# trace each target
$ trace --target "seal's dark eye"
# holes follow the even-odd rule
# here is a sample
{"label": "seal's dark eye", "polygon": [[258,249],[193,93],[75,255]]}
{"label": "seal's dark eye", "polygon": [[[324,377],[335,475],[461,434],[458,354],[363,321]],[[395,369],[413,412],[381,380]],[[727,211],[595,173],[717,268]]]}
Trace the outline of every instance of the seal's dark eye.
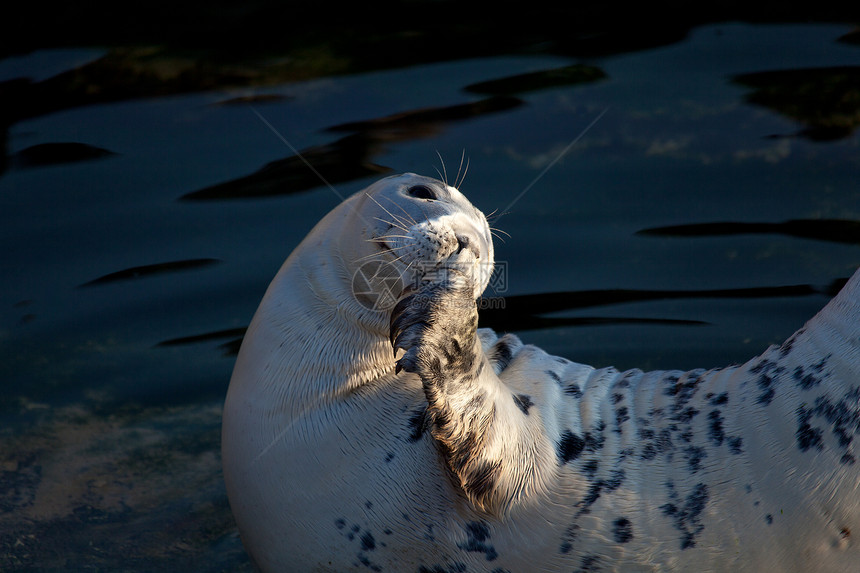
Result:
{"label": "seal's dark eye", "polygon": [[407,191],[411,196],[416,198],[423,199],[433,200],[437,199],[436,195],[434,191],[428,187],[423,185],[411,186]]}

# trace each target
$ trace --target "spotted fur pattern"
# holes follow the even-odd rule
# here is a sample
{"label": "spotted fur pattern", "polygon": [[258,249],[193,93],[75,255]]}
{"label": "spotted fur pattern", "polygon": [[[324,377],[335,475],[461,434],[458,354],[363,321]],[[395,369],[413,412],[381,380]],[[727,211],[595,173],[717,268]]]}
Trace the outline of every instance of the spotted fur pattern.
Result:
{"label": "spotted fur pattern", "polygon": [[[742,365],[710,370],[643,372],[590,367],[545,353],[513,336],[477,329],[476,297],[484,288],[487,275],[468,271],[493,265],[487,220],[454,188],[413,174],[381,180],[328,215],[293,253],[271,285],[245,337],[224,409],[223,454],[226,488],[246,547],[261,570],[453,572],[591,571],[856,571],[860,558],[860,330],[860,274],[795,336]],[[358,263],[378,256],[400,274],[424,265],[419,281],[394,294],[398,304],[383,313],[360,302],[348,283]]]}
{"label": "spotted fur pattern", "polygon": [[[428,285],[402,300],[391,317],[394,347],[407,350],[398,364],[420,376],[429,405],[431,433],[457,483],[476,508],[493,516],[487,523],[502,529],[519,515],[517,504],[550,504],[555,526],[540,530],[555,541],[555,553],[566,563],[584,570],[657,569],[681,563],[717,570],[850,570],[859,554],[850,533],[860,527],[860,472],[855,464],[860,433],[860,353],[857,300],[860,275],[846,292],[788,341],[744,365],[706,371],[644,373],[636,370],[595,369],[548,355],[509,334],[498,340],[492,332],[475,332],[474,301],[454,282]],[[540,451],[547,443],[554,445],[554,458],[521,455],[526,451]],[[509,448],[492,448],[501,433]],[[722,553],[728,545],[744,549],[729,556]],[[508,554],[496,544],[493,561]],[[566,492],[562,508],[554,504],[561,492]],[[515,554],[520,548],[515,544],[504,546]],[[834,317],[834,307],[843,307],[843,314]],[[801,540],[790,536],[802,530]]]}

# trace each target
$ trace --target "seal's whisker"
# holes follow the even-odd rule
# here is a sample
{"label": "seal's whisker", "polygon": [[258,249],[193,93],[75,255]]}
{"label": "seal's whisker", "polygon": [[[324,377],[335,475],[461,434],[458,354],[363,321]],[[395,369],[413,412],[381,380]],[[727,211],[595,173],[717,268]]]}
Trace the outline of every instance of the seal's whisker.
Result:
{"label": "seal's whisker", "polygon": [[371,277],[371,279],[375,279],[380,277],[385,278],[391,278],[387,274],[383,275],[381,274],[383,269],[387,269],[392,266],[393,263],[399,261],[403,257],[398,257],[400,258],[394,260],[389,263],[385,264],[379,266]]}
{"label": "seal's whisker", "polygon": [[[448,186],[447,172],[445,167],[444,160],[442,157],[441,153],[437,150],[436,149],[436,153],[440,160],[440,161],[442,168],[442,174],[440,174],[444,184]],[[438,168],[437,171],[438,173]]]}
{"label": "seal's whisker", "polygon": [[410,221],[413,225],[417,225],[418,223],[412,216],[405,208],[402,204],[395,202],[391,197],[386,197],[389,201],[398,207],[405,215],[407,220]]}
{"label": "seal's whisker", "polygon": [[[388,261],[382,261],[381,258],[382,252],[375,252],[358,258],[353,262],[363,262],[371,260],[375,258],[380,258],[380,262],[388,263]],[[392,253],[405,248],[409,245],[402,245],[397,247],[389,247],[386,252]]]}
{"label": "seal's whisker", "polygon": [[510,238],[511,237],[510,233],[507,232],[499,228],[495,227],[489,227],[491,231],[495,234],[497,233],[501,233],[505,235]]}
{"label": "seal's whisker", "polygon": [[395,228],[401,231],[409,233],[410,229],[409,228],[397,223],[398,222],[391,221],[378,217],[374,217],[375,220],[385,223],[389,225],[393,228]]}
{"label": "seal's whisker", "polygon": [[[461,156],[461,160],[458,169],[457,176],[455,179],[454,187],[459,189],[460,186],[464,183],[467,172],[468,174],[469,163],[469,159],[465,157],[465,149],[463,149]],[[465,170],[463,170],[464,164],[465,159]],[[462,171],[462,180],[461,177],[461,169]]]}
{"label": "seal's whisker", "polygon": [[381,240],[384,241],[390,239],[401,239],[408,242],[415,242],[415,237],[410,234],[391,233],[378,236],[374,239],[369,239],[369,241],[377,240],[377,241]]}
{"label": "seal's whisker", "polygon": [[507,211],[500,213],[498,208],[493,210],[490,214],[485,217],[488,221],[490,221],[494,219],[497,219],[507,214],[511,213],[511,211]]}
{"label": "seal's whisker", "polygon": [[408,227],[410,226],[407,221],[403,221],[400,217],[396,216],[374,199],[373,199],[375,203],[387,213],[392,219],[392,221],[387,221],[379,217],[374,217],[375,219],[398,227],[405,231],[409,231]]}
{"label": "seal's whisker", "polygon": [[378,237],[371,239],[366,239],[367,242],[383,242],[387,239],[398,239],[396,238],[405,239],[412,239],[413,237],[406,235],[399,235],[389,234],[387,235],[382,235]]}
{"label": "seal's whisker", "polygon": [[[374,198],[367,194],[368,197],[389,215],[392,219],[392,221],[386,221],[378,217],[375,217],[377,220],[391,224],[399,227],[405,231],[409,232],[408,222],[404,222],[401,218],[397,216],[392,213]],[[400,225],[394,223],[396,222]]]}

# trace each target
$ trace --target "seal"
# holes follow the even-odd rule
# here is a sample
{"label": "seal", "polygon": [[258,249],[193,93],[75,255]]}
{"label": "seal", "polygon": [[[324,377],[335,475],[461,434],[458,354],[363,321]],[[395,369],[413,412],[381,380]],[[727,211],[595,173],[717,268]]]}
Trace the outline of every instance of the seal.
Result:
{"label": "seal", "polygon": [[246,549],[262,571],[409,571],[413,572],[620,571],[853,571],[860,560],[860,472],[856,438],[860,432],[860,272],[831,302],[788,340],[742,365],[710,370],[642,372],[590,367],[548,354],[513,337],[477,328],[477,299],[487,285],[493,262],[492,238],[485,218],[457,189],[433,179],[407,174],[383,179],[345,201],[325,217],[287,259],[260,304],[239,353],[224,408],[222,440],[223,466],[228,495]]}

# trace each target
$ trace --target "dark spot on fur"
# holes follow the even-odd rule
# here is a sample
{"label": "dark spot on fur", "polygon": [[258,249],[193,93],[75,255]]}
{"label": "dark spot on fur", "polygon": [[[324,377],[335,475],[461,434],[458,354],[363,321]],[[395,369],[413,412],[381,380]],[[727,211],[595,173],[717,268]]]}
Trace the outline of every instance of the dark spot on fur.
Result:
{"label": "dark spot on fur", "polygon": [[524,394],[514,394],[513,399],[518,408],[526,415],[529,415],[529,411],[530,407],[534,405],[529,396]]}
{"label": "dark spot on fur", "polygon": [[775,386],[780,380],[781,375],[785,369],[772,360],[763,359],[750,368],[749,372],[758,375],[756,383],[761,391],[760,395],[756,398],[756,403],[765,406],[769,405],[775,397]]}
{"label": "dark spot on fur", "polygon": [[800,329],[796,332],[787,340],[781,345],[780,350],[780,359],[784,358],[791,353],[794,344],[798,336],[802,334],[805,330],[805,327]]}
{"label": "dark spot on fur", "polygon": [[621,543],[626,543],[633,539],[632,524],[628,518],[618,518],[613,523],[613,536],[616,542]]}
{"label": "dark spot on fur", "polygon": [[699,414],[699,410],[692,407],[688,407],[679,411],[675,416],[671,418],[674,421],[681,423],[686,424],[690,423],[695,416]]}
{"label": "dark spot on fur", "polygon": [[743,441],[741,437],[729,437],[727,442],[730,453],[736,455],[743,453],[742,447]]}
{"label": "dark spot on fur", "polygon": [[804,390],[808,390],[817,386],[822,382],[826,375],[821,375],[831,355],[828,354],[817,363],[809,366],[805,368],[801,366],[796,367],[793,373],[793,376],[797,383],[798,387]]}
{"label": "dark spot on fur", "polygon": [[602,449],[605,443],[605,437],[603,433],[606,427],[605,422],[601,421],[594,428],[592,432],[586,432],[584,436],[585,442],[585,449],[590,452],[596,452]]}
{"label": "dark spot on fur", "polygon": [[723,428],[724,419],[719,410],[713,410],[708,414],[709,426],[709,432],[708,437],[715,446],[721,446],[725,438],[725,434]]}
{"label": "dark spot on fur", "polygon": [[599,467],[599,461],[593,459],[585,462],[582,466],[582,471],[585,475],[589,481],[593,480]]}
{"label": "dark spot on fur", "polygon": [[724,392],[716,396],[709,395],[710,404],[713,406],[719,406],[727,404],[729,400],[728,393]]}
{"label": "dark spot on fur", "polygon": [[562,382],[560,377],[558,374],[551,370],[546,370],[545,373],[557,383],[560,384]]}
{"label": "dark spot on fur", "polygon": [[579,457],[585,446],[586,442],[580,437],[574,434],[569,430],[565,430],[557,444],[557,454],[562,465]]}
{"label": "dark spot on fur", "polygon": [[756,402],[761,405],[766,406],[771,403],[775,396],[775,390],[769,387],[763,392],[759,396]]}
{"label": "dark spot on fur", "polygon": [[559,552],[562,554],[568,554],[572,549],[572,544],[569,542],[565,541],[560,545]]}
{"label": "dark spot on fur", "polygon": [[578,523],[574,523],[566,528],[562,538],[563,540],[558,551],[562,554],[569,554],[573,548],[573,543],[576,539],[581,528]]}
{"label": "dark spot on fur", "polygon": [[796,436],[798,447],[800,450],[805,452],[813,448],[820,451],[823,447],[822,438],[822,430],[812,427],[809,423],[812,413],[802,406],[797,408],[798,427],[796,431]]}
{"label": "dark spot on fur", "polygon": [[621,380],[617,382],[616,387],[622,389],[630,387],[630,382],[633,377],[640,374],[636,371],[627,371],[623,376]]}
{"label": "dark spot on fur", "polygon": [[458,354],[462,352],[462,348],[460,343],[456,338],[452,338],[451,340],[451,344],[453,352]]}
{"label": "dark spot on fur", "polygon": [[356,524],[356,525],[351,526],[350,531],[347,535],[347,539],[351,541],[355,539],[357,533],[360,532],[360,526]]}
{"label": "dark spot on fur", "polygon": [[467,566],[463,563],[456,562],[444,567],[441,565],[434,565],[429,567],[421,565],[417,571],[420,573],[465,573],[467,570]]}
{"label": "dark spot on fur", "polygon": [[860,395],[860,390],[853,388],[847,392],[841,400],[834,401],[825,396],[820,396],[816,399],[815,406],[809,413],[822,418],[831,426],[831,431],[836,438],[839,446],[844,450],[843,463],[852,463],[847,460],[853,460],[853,456],[848,451],[848,447],[852,444],[854,436],[860,434]]}
{"label": "dark spot on fur", "polygon": [[346,525],[346,523],[344,519],[336,519],[335,524],[337,529],[342,530]]}
{"label": "dark spot on fur", "polygon": [[466,542],[458,545],[460,549],[470,552],[484,553],[487,561],[494,561],[498,556],[498,554],[492,545],[487,543],[490,537],[489,532],[489,528],[485,522],[470,522],[465,525],[465,529],[467,536]]}
{"label": "dark spot on fur", "polygon": [[671,432],[668,428],[664,428],[656,436],[652,430],[648,437],[642,436],[645,443],[642,448],[641,459],[648,460],[654,459],[657,455],[673,450],[673,446],[671,438]]}
{"label": "dark spot on fur", "polygon": [[626,477],[624,470],[618,469],[612,471],[607,479],[593,482],[590,486],[584,498],[575,505],[580,507],[578,515],[586,514],[590,512],[590,506],[594,504],[600,497],[603,491],[612,492],[619,488],[623,483]]}
{"label": "dark spot on fur", "polygon": [[793,374],[794,379],[796,380],[799,387],[803,390],[808,390],[818,385],[822,381],[811,373],[807,373],[802,366],[797,366]]}
{"label": "dark spot on fur", "polygon": [[611,472],[609,478],[603,483],[608,491],[613,491],[619,488],[623,483],[626,477],[626,472],[622,469],[616,469]]}
{"label": "dark spot on fur", "polygon": [[360,552],[357,556],[357,558],[360,564],[374,572],[381,572],[382,568],[378,565],[371,562],[367,556]]}
{"label": "dark spot on fur", "polygon": [[768,525],[771,525],[773,522],[773,518],[772,514],[768,514],[765,516],[765,520]]}
{"label": "dark spot on fur", "polygon": [[409,419],[409,423],[410,433],[408,437],[408,442],[417,442],[422,438],[426,427],[426,407],[422,407],[412,413]]}
{"label": "dark spot on fur", "polygon": [[616,417],[616,425],[615,432],[620,434],[622,431],[621,426],[631,418],[628,413],[629,411],[627,407],[620,407],[615,411]]}
{"label": "dark spot on fur", "polygon": [[686,374],[682,381],[678,378],[674,376],[668,376],[664,378],[667,385],[664,391],[665,395],[675,398],[672,408],[673,413],[680,413],[695,394],[701,381],[700,375],[701,371],[694,371]]}
{"label": "dark spot on fur", "polygon": [[687,460],[688,466],[691,473],[696,473],[701,467],[701,462],[707,455],[704,449],[696,446],[689,446],[684,451],[684,455]]}
{"label": "dark spot on fur", "polygon": [[485,461],[477,465],[465,478],[464,489],[471,495],[477,499],[481,499],[487,496],[494,489],[498,475],[498,463],[493,463]]}
{"label": "dark spot on fur", "polygon": [[600,557],[596,555],[584,555],[581,561],[579,569],[576,570],[576,573],[592,573],[600,571]]}
{"label": "dark spot on fur", "polygon": [[581,398],[582,392],[579,385],[575,383],[571,383],[565,387],[564,392],[566,395],[571,396],[575,398]]}
{"label": "dark spot on fur", "polygon": [[392,452],[388,452],[384,460],[385,463],[390,463],[393,459],[395,456],[396,455]]}
{"label": "dark spot on fur", "polygon": [[591,484],[584,498],[577,504],[580,508],[579,514],[590,513],[590,506],[594,504],[600,498],[602,489],[603,489],[604,485],[602,481],[598,481]]}
{"label": "dark spot on fur", "polygon": [[669,492],[670,503],[665,504],[660,508],[664,515],[672,519],[674,527],[682,533],[680,544],[682,550],[695,547],[695,537],[705,529],[700,518],[708,501],[709,495],[707,486],[702,483],[697,484],[686,498],[685,502],[681,507],[679,497],[672,482],[668,482],[666,486]]}
{"label": "dark spot on fur", "polygon": [[493,347],[491,355],[491,359],[497,364],[498,364],[499,372],[503,371],[510,363],[512,359],[512,350],[504,340],[499,340]]}
{"label": "dark spot on fur", "polygon": [[360,539],[361,545],[361,549],[365,551],[371,551],[376,549],[376,543],[374,538],[370,532],[365,532]]}

